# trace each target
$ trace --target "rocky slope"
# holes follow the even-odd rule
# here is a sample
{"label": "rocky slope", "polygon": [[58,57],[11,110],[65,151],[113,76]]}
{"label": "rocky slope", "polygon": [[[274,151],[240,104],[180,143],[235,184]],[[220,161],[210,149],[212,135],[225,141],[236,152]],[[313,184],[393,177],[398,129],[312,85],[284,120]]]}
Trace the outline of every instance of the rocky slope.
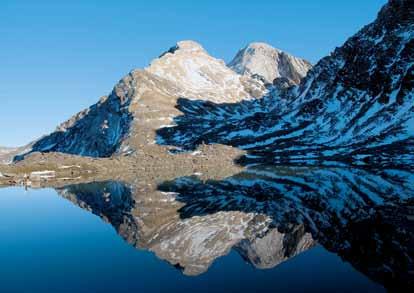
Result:
{"label": "rocky slope", "polygon": [[324,58],[311,69],[300,85],[283,91],[274,89],[265,97],[259,101],[251,101],[225,105],[181,100],[179,106],[185,114],[175,120],[178,126],[158,131],[160,143],[175,145],[184,148],[190,149],[201,142],[210,143],[221,143],[236,146],[250,151],[250,158],[263,158],[273,162],[317,159],[374,161],[385,160],[405,160],[414,158],[414,63],[414,9],[409,0],[392,0],[383,7],[375,21],[365,27],[329,56]]}
{"label": "rocky slope", "polygon": [[312,66],[309,62],[303,59],[295,57],[287,53],[273,47],[265,43],[252,43],[239,51],[235,57],[228,65],[231,68],[238,73],[244,75],[256,76],[271,84],[277,79],[286,81],[289,85],[298,84],[307,73]]}
{"label": "rocky slope", "polygon": [[31,143],[27,145],[22,147],[0,147],[0,164],[8,164],[12,163],[14,158],[31,150],[32,146],[33,143]]}
{"label": "rocky slope", "polygon": [[[174,118],[183,113],[177,106],[178,100],[184,98],[194,102],[201,101],[220,103],[231,103],[261,98],[269,89],[263,80],[255,78],[249,75],[240,75],[225,65],[223,61],[210,56],[199,43],[191,41],[182,41],[151,62],[149,66],[142,70],[134,70],[126,76],[117,84],[109,95],[101,98],[98,103],[78,113],[68,120],[57,127],[56,131],[36,141],[21,155],[16,157],[17,161],[29,153],[37,151],[44,152],[60,152],[85,156],[98,157],[106,157],[123,154],[133,155],[137,152],[153,153],[155,155],[167,149],[156,145],[155,131],[159,128],[174,126]],[[301,69],[296,67],[297,59],[282,52],[281,56],[290,56],[282,62],[286,68],[294,68],[288,70],[274,69],[278,76],[296,81],[303,76]],[[256,58],[255,66],[269,69],[273,66],[279,66],[275,63],[267,64],[266,58]]]}
{"label": "rocky slope", "polygon": [[262,82],[246,76],[239,75],[227,67],[223,61],[213,58],[198,44],[192,41],[183,41],[164,53],[149,66],[143,70],[134,70],[122,79],[114,88],[110,95],[102,97],[98,103],[79,113],[57,127],[56,131],[34,142],[33,147],[26,154],[34,151],[49,152],[59,152],[96,157],[108,157],[115,154],[130,154],[136,151],[157,152],[165,148],[154,146],[155,140],[155,130],[162,126],[170,125],[174,117],[181,113],[175,108],[178,97],[184,97],[191,100],[202,100],[218,102],[234,102],[261,97],[267,89]]}
{"label": "rocky slope", "polygon": [[263,90],[260,84],[253,81],[246,77],[240,76],[227,67],[223,61],[210,56],[201,45],[193,41],[182,41],[168,51],[162,54],[160,58],[154,60],[145,70],[150,73],[174,83],[178,87],[178,91],[174,94],[177,96],[222,103],[239,101],[253,97],[248,91],[252,86],[252,90],[257,85],[257,95],[260,96]]}
{"label": "rocky slope", "polygon": [[10,160],[12,156],[12,155],[16,150],[16,148],[0,147],[0,163],[8,163]]}

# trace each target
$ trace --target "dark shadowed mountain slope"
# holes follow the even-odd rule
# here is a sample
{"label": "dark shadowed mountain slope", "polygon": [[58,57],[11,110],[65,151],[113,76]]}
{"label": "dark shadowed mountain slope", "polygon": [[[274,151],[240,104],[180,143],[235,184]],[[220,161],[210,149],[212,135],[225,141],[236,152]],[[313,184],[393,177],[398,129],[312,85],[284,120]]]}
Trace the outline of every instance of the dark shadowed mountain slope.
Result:
{"label": "dark shadowed mountain slope", "polygon": [[414,144],[414,9],[411,1],[403,0],[392,0],[381,9],[376,20],[364,28],[311,69],[299,86],[285,90],[275,89],[260,101],[249,101],[242,103],[221,105],[200,101],[179,100],[178,108],[186,114],[176,119],[177,127],[159,130],[159,143],[177,145],[184,149],[192,148],[201,142],[227,144],[250,150],[250,158],[261,157],[273,161],[323,158],[340,159],[345,157],[359,160],[409,159],[413,158]]}

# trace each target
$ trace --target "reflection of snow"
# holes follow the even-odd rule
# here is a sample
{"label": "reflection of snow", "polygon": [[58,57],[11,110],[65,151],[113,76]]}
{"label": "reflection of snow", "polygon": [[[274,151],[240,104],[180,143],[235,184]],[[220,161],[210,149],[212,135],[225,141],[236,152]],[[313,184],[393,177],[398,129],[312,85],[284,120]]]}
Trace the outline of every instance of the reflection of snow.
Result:
{"label": "reflection of snow", "polygon": [[30,179],[34,180],[35,179],[50,179],[55,177],[55,171],[43,170],[45,171],[35,171],[30,173]]}

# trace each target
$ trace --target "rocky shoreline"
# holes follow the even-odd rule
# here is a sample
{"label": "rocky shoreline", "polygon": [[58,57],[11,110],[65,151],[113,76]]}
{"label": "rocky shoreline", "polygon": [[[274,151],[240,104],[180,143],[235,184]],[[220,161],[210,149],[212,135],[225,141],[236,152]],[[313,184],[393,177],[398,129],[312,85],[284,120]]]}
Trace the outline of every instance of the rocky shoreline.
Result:
{"label": "rocky shoreline", "polygon": [[172,154],[167,151],[154,148],[144,153],[133,156],[119,156],[108,158],[94,158],[58,153],[32,153],[23,160],[8,165],[0,164],[0,186],[13,186],[18,185],[36,188],[63,186],[68,184],[107,180],[116,180],[127,181],[136,178],[159,178],[160,181],[169,180],[182,176],[187,176],[195,174],[203,178],[217,179],[226,177],[241,171],[242,167],[233,162],[245,153],[235,148],[221,145],[202,145],[195,152]]}

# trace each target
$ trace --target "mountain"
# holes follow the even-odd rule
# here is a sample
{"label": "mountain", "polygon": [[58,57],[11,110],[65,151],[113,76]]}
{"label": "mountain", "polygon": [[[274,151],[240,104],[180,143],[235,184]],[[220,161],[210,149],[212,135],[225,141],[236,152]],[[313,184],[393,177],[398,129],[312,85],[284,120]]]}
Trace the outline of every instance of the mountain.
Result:
{"label": "mountain", "polygon": [[161,152],[191,150],[204,143],[212,144],[220,143],[248,150],[247,161],[262,160],[269,162],[306,161],[318,159],[342,161],[356,160],[360,162],[395,161],[414,159],[414,108],[413,104],[414,66],[412,61],[414,54],[414,13],[410,0],[390,0],[380,11],[376,20],[359,31],[331,54],[318,62],[296,86],[291,84],[299,81],[299,77],[294,78],[289,71],[278,71],[282,76],[276,79],[275,86],[270,86],[265,82],[269,71],[267,66],[269,58],[276,51],[263,44],[253,44],[242,50],[230,65],[242,64],[252,73],[240,75],[227,67],[223,61],[213,58],[198,44],[192,41],[180,42],[155,60],[146,69],[132,71],[117,84],[111,94],[100,99],[98,103],[79,113],[58,127],[56,131],[36,141],[29,152],[59,152],[97,157],[109,157],[115,155],[136,156],[139,152],[158,156]]}
{"label": "mountain", "polygon": [[174,126],[173,120],[182,113],[177,108],[178,100],[183,98],[193,101],[202,101],[218,103],[232,103],[260,98],[269,90],[262,80],[246,75],[240,75],[228,67],[224,62],[209,55],[201,45],[193,41],[181,41],[153,61],[146,69],[132,71],[117,83],[112,92],[107,96],[102,97],[97,103],[75,115],[57,127],[56,131],[37,140],[29,150],[15,158],[19,160],[31,152],[60,152],[95,157],[106,157],[123,154],[134,155],[137,151],[156,154],[165,151],[165,147],[156,145],[155,131],[159,128]]}
{"label": "mountain", "polygon": [[110,94],[101,98],[98,103],[78,113],[68,120],[57,127],[56,131],[37,140],[31,150],[16,159],[22,159],[26,154],[37,151],[44,152],[59,152],[96,157],[108,157],[115,154],[133,154],[137,150],[151,152],[157,152],[166,149],[155,145],[155,130],[163,126],[169,126],[175,116],[181,113],[175,108],[177,101],[181,96],[191,100],[201,100],[225,103],[236,102],[246,99],[254,99],[262,96],[266,90],[262,82],[246,76],[239,75],[227,67],[223,61],[212,57],[197,43],[192,41],[182,41],[155,60],[145,69],[132,71],[118,82]]}
{"label": "mountain", "polygon": [[312,66],[309,62],[303,59],[295,57],[271,46],[265,43],[252,43],[239,51],[235,57],[228,65],[231,68],[236,72],[243,75],[247,75],[256,76],[263,79],[267,83],[273,83],[277,79],[285,79],[290,84],[298,84],[307,73]]}
{"label": "mountain", "polygon": [[175,120],[177,126],[158,130],[159,142],[187,149],[193,148],[200,143],[220,143],[239,147],[250,152],[247,158],[252,159],[256,158],[274,162],[320,159],[334,160],[385,161],[396,161],[414,158],[414,23],[414,7],[409,0],[391,0],[381,9],[376,20],[359,31],[331,54],[320,61],[311,69],[299,85],[284,90],[272,89],[263,99],[223,105],[182,99],[178,106],[184,114]]}
{"label": "mountain", "polygon": [[[210,56],[201,45],[193,41],[182,41],[168,51],[161,55],[161,57],[151,62],[150,66],[145,69],[148,72],[173,83],[180,89],[175,95],[177,96],[210,101],[219,103],[232,102],[236,102],[247,98],[251,98],[251,93],[247,90],[251,87],[248,83],[252,81],[248,78],[240,76],[227,67],[223,61]],[[257,96],[262,95],[262,90],[259,86]]]}

